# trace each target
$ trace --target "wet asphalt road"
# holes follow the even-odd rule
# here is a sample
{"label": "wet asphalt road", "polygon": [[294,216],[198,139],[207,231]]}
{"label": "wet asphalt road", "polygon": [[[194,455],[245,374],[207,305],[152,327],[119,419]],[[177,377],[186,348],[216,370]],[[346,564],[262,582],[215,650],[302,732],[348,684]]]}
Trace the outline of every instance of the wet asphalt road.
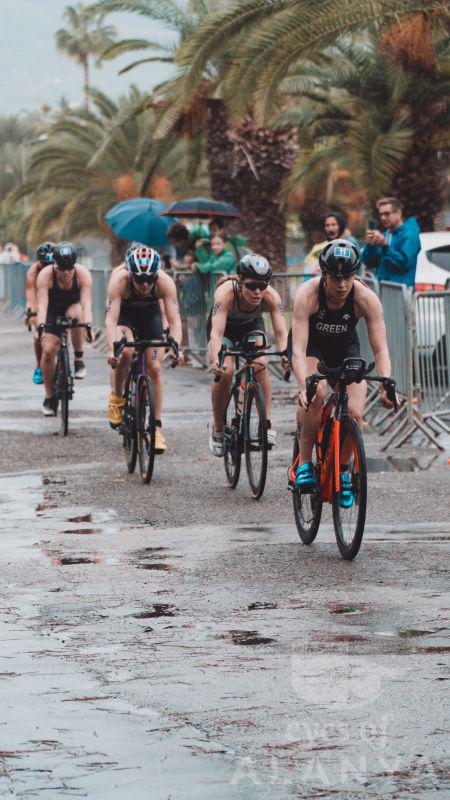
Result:
{"label": "wet asphalt road", "polygon": [[[124,470],[119,438],[105,427],[104,412],[108,376],[103,356],[92,349],[88,357],[88,379],[76,387],[70,437],[59,437],[59,421],[40,417],[41,390],[31,384],[32,357],[30,336],[15,319],[0,316],[0,357],[3,381],[0,393],[0,498],[2,561],[0,636],[0,797],[72,797],[174,800],[189,798],[425,798],[448,794],[450,782],[445,756],[448,745],[448,546],[450,530],[448,503],[449,466],[439,457],[427,472],[372,472],[368,523],[360,557],[352,564],[340,560],[327,514],[315,545],[307,549],[299,544],[284,479],[292,442],[292,406],[282,383],[273,413],[280,444],[271,457],[268,489],[261,503],[250,501],[244,478],[235,493],[225,487],[221,462],[208,454],[206,443],[210,379],[199,370],[166,371],[168,387],[164,425],[170,450],[156,462],[154,482],[147,488]],[[375,437],[367,435],[367,446],[373,465],[383,466]],[[418,451],[417,458],[431,461],[430,452]]]}

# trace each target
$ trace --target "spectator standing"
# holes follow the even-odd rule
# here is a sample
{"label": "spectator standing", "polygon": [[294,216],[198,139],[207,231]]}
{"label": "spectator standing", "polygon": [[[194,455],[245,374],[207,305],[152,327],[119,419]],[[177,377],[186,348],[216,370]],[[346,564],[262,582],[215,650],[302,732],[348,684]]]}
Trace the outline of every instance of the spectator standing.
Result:
{"label": "spectator standing", "polygon": [[305,280],[321,272],[319,264],[319,255],[329,241],[340,238],[344,238],[354,244],[359,252],[360,248],[358,243],[347,228],[347,219],[341,212],[335,211],[330,211],[325,215],[323,224],[325,240],[319,243],[314,245],[306,257],[303,265]]}
{"label": "spectator standing", "polygon": [[198,246],[195,250],[196,268],[203,274],[208,274],[212,272],[224,272],[228,274],[234,273],[236,266],[236,261],[233,255],[227,246],[227,241],[223,235],[216,234],[211,240],[211,253],[208,253],[204,246]]}
{"label": "spectator standing", "polygon": [[184,257],[188,251],[192,250],[192,246],[189,239],[189,230],[183,223],[174,222],[167,230],[166,236],[168,240],[174,248],[177,262],[176,267],[179,268],[182,263]]}
{"label": "spectator standing", "polygon": [[246,237],[238,235],[231,235],[226,231],[223,219],[214,216],[209,222],[209,228],[211,239],[216,235],[220,235],[225,238],[228,248],[232,253],[236,261],[239,261],[243,254],[241,251],[246,248],[249,240]]}
{"label": "spectator standing", "polygon": [[413,216],[403,221],[402,212],[402,205],[396,197],[386,197],[378,200],[377,205],[379,217],[385,232],[370,229],[366,231],[366,244],[362,253],[363,262],[369,270],[376,271],[376,276],[378,280],[402,283],[414,290],[417,259],[421,246],[419,234],[420,228],[417,221]]}

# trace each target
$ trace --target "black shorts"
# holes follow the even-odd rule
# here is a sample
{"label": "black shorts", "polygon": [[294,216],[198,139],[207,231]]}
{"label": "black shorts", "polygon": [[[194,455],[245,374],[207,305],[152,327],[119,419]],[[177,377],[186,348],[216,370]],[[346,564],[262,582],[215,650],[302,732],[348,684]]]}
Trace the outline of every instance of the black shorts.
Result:
{"label": "black shorts", "polygon": [[[250,319],[242,324],[234,324],[230,321],[227,321],[222,342],[228,346],[235,347],[239,346],[245,337],[260,332],[265,332],[265,326],[263,318],[261,315]],[[212,324],[211,320],[212,312],[211,310],[208,316],[206,329],[207,335],[207,339],[209,342]]]}
{"label": "black shorts", "polygon": [[135,339],[156,339],[161,340],[163,336],[163,328],[161,311],[158,304],[158,308],[150,313],[148,309],[136,310],[131,313],[119,313],[118,326],[125,326],[129,328],[133,331],[133,335]]}
{"label": "black shorts", "polygon": [[[347,337],[341,342],[331,341],[327,337],[326,341],[317,341],[317,339],[309,339],[305,356],[314,357],[323,362],[330,367],[336,367],[340,366],[345,358],[354,357],[360,357],[360,345],[356,330],[351,335]],[[292,361],[292,330],[291,328],[288,335],[287,352],[289,360]]]}
{"label": "black shorts", "polygon": [[65,318],[67,309],[75,303],[72,302],[64,306],[51,306],[49,305],[47,309],[46,325],[50,327],[46,331],[54,335],[59,335],[58,329],[56,323],[57,318]]}

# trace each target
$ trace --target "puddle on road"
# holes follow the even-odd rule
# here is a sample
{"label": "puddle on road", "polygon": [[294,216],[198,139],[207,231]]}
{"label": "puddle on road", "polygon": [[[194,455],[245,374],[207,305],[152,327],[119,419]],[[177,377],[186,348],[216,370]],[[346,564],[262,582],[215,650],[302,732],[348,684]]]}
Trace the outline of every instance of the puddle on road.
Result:
{"label": "puddle on road", "polygon": [[60,566],[83,564],[99,564],[101,559],[94,559],[86,557],[75,557],[65,556],[63,557],[56,557],[52,558],[52,564],[57,566],[62,565]]}
{"label": "puddle on road", "polygon": [[130,615],[134,618],[139,619],[144,619],[164,617],[172,617],[176,616],[176,607],[170,604],[154,604],[150,609]]}
{"label": "puddle on road", "polygon": [[87,514],[76,516],[66,518],[68,522],[77,523],[83,522],[87,522],[91,523],[93,521],[92,518],[92,513],[87,513]]}
{"label": "puddle on road", "polygon": [[100,533],[102,532],[102,529],[88,528],[79,528],[77,529],[69,529],[63,530],[60,532],[64,534],[77,535],[86,535]]}
{"label": "puddle on road", "polygon": [[271,609],[277,609],[278,607],[279,606],[275,603],[271,602],[264,602],[260,601],[262,602],[254,602],[249,605],[248,606],[248,610]]}
{"label": "puddle on road", "polygon": [[341,615],[359,614],[366,613],[367,609],[361,606],[359,607],[348,605],[343,605],[341,606],[337,605],[330,608],[330,614]]}
{"label": "puddle on road", "polygon": [[149,570],[160,571],[175,572],[179,570],[171,565],[163,563],[145,563],[143,564],[137,565],[137,569]]}
{"label": "puddle on road", "polygon": [[61,479],[51,478],[43,475],[42,480],[42,484],[45,485],[64,485],[68,482],[67,481],[66,479]]}
{"label": "puddle on road", "polygon": [[273,638],[261,636],[258,631],[252,630],[230,630],[225,634],[220,635],[214,638],[226,640],[235,645],[244,646],[253,646],[270,644],[277,641]]}

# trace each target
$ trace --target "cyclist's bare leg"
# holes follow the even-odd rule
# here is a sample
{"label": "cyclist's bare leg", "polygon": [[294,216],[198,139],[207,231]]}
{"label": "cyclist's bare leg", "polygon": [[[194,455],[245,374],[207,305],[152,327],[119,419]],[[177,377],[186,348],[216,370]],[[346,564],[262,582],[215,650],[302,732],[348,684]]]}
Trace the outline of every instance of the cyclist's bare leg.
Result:
{"label": "cyclist's bare leg", "polygon": [[[271,418],[271,414],[272,384],[269,371],[267,367],[268,362],[267,358],[262,357],[255,359],[255,376],[257,381],[261,387],[264,398],[266,410],[266,416],[269,421]],[[263,369],[260,365],[264,365]]]}
{"label": "cyclist's bare leg", "polygon": [[211,397],[212,405],[214,431],[222,431],[223,427],[223,418],[230,396],[234,367],[234,363],[233,359],[229,358],[225,360],[224,371],[219,382],[212,381]]}
{"label": "cyclist's bare leg", "polygon": [[[76,353],[83,352],[84,329],[80,328],[75,328],[70,330],[70,335],[73,348]],[[70,306],[65,313],[66,318],[71,318],[75,320],[79,323],[83,323],[84,321],[82,309],[80,302]]]}
{"label": "cyclist's bare leg", "polygon": [[34,348],[36,360],[36,365],[38,369],[40,366],[41,359],[42,355],[42,348],[41,341],[37,333],[36,329],[35,328],[34,335]]}
{"label": "cyclist's bare leg", "polygon": [[[121,354],[116,368],[111,370],[111,385],[113,393],[119,397],[123,395],[125,380],[130,368],[133,353],[132,348],[124,348]],[[125,336],[128,341],[133,341],[134,337],[131,329],[127,327],[121,326],[116,329],[116,341],[118,341]]]}
{"label": "cyclist's bare leg", "polygon": [[56,354],[60,341],[59,337],[51,333],[47,332],[42,336],[42,354],[40,363],[44,382],[46,400],[52,398],[54,376],[56,367],[55,360]]}
{"label": "cyclist's bare leg", "polygon": [[[364,412],[367,389],[367,381],[363,381],[360,383],[353,383],[348,386],[348,405],[349,411],[357,423],[360,429],[362,428],[362,421]],[[348,464],[351,459],[353,451],[351,445],[351,443],[346,440],[343,445],[341,456],[341,460],[344,465]]]}
{"label": "cyclist's bare leg", "polygon": [[164,348],[150,348],[146,350],[147,362],[147,371],[152,383],[155,409],[155,420],[161,420],[162,407],[163,403],[163,393],[164,385],[162,369],[162,362],[164,355]]}
{"label": "cyclist's bare leg", "polygon": [[[300,427],[300,465],[310,462],[312,458],[312,452],[315,440],[320,426],[321,416],[326,390],[326,386],[321,382],[318,386],[314,397],[307,411],[299,407],[297,411],[297,423]],[[311,357],[306,357],[307,373],[308,376],[317,371],[318,359]]]}

